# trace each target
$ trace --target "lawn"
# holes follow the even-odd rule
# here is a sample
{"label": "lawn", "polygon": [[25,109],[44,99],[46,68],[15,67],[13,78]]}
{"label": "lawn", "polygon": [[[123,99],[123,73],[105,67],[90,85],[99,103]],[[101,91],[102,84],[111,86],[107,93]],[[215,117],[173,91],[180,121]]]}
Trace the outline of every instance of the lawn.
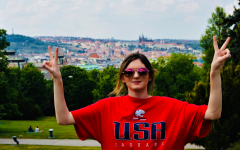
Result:
{"label": "lawn", "polygon": [[[35,120],[0,120],[0,124],[2,122],[0,125],[0,138],[12,138],[12,136],[17,136],[17,138],[32,139],[47,139],[49,135],[49,129],[53,129],[53,134],[55,137],[55,139],[78,139],[77,134],[76,136],[75,130],[73,125],[65,126],[58,125],[55,117],[42,117]],[[28,130],[29,126],[33,126],[32,127],[35,131],[35,127],[38,126],[39,128],[39,130],[44,130],[44,132],[28,133],[25,132]]]}

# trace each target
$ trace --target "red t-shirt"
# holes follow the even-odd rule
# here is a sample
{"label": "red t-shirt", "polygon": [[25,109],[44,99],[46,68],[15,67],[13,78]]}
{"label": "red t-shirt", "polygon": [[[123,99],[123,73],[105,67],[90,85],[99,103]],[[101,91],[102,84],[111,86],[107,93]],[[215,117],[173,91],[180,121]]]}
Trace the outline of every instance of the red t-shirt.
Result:
{"label": "red t-shirt", "polygon": [[155,96],[145,99],[134,98],[127,95],[128,96],[106,98],[84,108],[76,110],[71,112],[74,118],[76,123],[74,126],[79,139],[84,140],[87,138],[95,139],[100,143],[103,150],[123,149],[140,149],[173,150],[184,150],[184,146],[188,143],[199,138],[204,137],[209,133],[211,126],[211,121],[204,120],[204,116],[207,108],[206,104],[199,106],[180,101],[172,98]]}

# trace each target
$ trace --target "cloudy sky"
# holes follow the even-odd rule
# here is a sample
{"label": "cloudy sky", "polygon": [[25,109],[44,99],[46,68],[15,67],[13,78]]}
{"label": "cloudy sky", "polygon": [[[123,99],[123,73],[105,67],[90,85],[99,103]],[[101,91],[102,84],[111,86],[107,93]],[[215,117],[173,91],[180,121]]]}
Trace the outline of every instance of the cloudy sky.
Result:
{"label": "cloudy sky", "polygon": [[12,34],[12,28],[14,28],[14,33],[30,36],[73,36],[80,37],[103,38],[112,38],[126,40],[136,40],[140,34],[143,34],[150,38],[157,39],[199,39],[206,29],[207,21],[210,17],[216,6],[222,6],[228,14],[232,14],[234,5],[238,8],[238,0],[0,0],[0,28],[3,28],[7,30],[8,34]]}

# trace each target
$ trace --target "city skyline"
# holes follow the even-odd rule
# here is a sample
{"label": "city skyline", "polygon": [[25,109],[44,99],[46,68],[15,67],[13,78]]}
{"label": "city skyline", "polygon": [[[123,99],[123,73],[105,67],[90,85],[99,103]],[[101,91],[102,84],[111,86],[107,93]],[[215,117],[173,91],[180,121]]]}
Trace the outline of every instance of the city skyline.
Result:
{"label": "city skyline", "polygon": [[139,36],[143,34],[148,37],[154,39],[190,39],[199,40],[202,34],[204,33],[207,26],[207,22],[217,5],[224,8],[227,14],[232,14],[234,5],[238,8],[237,0],[215,0],[211,1],[203,0],[122,0],[113,1],[109,0],[68,0],[39,0],[35,1],[25,0],[9,0],[0,2],[0,13],[5,14],[0,16],[0,28],[6,29],[8,34],[12,34],[12,28],[14,29],[14,33],[33,37],[36,36],[63,36],[86,37],[97,39],[107,39],[111,38],[123,40],[137,40]]}

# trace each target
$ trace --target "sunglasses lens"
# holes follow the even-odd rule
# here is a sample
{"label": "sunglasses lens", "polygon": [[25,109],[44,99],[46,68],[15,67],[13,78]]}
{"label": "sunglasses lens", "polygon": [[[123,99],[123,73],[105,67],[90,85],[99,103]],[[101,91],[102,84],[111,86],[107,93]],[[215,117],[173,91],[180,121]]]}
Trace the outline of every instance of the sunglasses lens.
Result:
{"label": "sunglasses lens", "polygon": [[140,76],[146,76],[148,72],[149,71],[145,68],[138,68],[138,70],[137,71]]}
{"label": "sunglasses lens", "polygon": [[124,74],[126,77],[131,77],[134,73],[134,69],[128,68],[129,69],[125,69]]}

